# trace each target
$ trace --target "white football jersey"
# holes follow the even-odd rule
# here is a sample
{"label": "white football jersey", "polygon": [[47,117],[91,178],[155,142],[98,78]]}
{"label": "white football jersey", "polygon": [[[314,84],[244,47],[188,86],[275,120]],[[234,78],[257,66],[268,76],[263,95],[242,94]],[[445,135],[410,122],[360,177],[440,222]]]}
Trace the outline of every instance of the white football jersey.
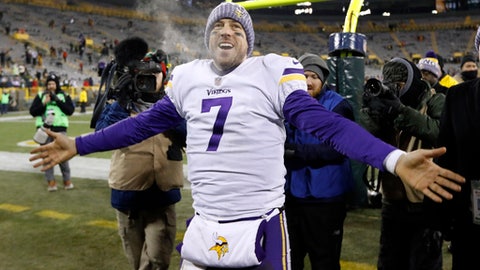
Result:
{"label": "white football jersey", "polygon": [[285,174],[283,159],[285,137],[284,120],[282,109],[286,98],[293,91],[307,88],[302,66],[296,59],[271,54],[260,57],[250,57],[228,74],[220,76],[212,70],[212,60],[197,60],[178,66],[173,70],[166,91],[168,96],[175,106],[179,114],[187,120],[187,144],[188,178],[191,183],[195,211],[208,218],[218,220],[230,220],[263,215],[270,209],[283,206]]}

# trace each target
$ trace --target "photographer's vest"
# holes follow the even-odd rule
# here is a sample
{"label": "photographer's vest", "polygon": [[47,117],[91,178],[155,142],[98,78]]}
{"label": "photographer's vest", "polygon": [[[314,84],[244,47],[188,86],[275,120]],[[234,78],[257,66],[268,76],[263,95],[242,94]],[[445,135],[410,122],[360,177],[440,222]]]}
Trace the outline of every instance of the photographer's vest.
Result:
{"label": "photographer's vest", "polygon": [[1,104],[8,104],[10,99],[10,97],[8,93],[3,93],[2,95]]}
{"label": "photographer's vest", "polygon": [[111,166],[108,183],[111,188],[119,190],[139,191],[148,189],[155,182],[162,191],[167,191],[174,188],[179,188],[183,187],[184,176],[183,173],[183,162],[176,160],[169,160],[167,153],[172,142],[169,138],[162,134],[158,134],[134,145],[119,149],[113,151],[110,167]]}
{"label": "photographer's vest", "polygon": [[[42,126],[43,126],[44,120],[48,112],[53,111],[54,115],[55,115],[54,120],[52,126],[57,127],[63,127],[68,128],[69,125],[68,116],[57,106],[55,101],[50,101],[50,102],[46,104],[46,108],[45,113],[41,116],[37,116],[36,119],[36,127],[38,128]],[[57,98],[63,102],[65,102],[65,94],[61,92],[57,94]],[[46,97],[45,93],[40,93],[38,94],[43,103],[44,102]]]}

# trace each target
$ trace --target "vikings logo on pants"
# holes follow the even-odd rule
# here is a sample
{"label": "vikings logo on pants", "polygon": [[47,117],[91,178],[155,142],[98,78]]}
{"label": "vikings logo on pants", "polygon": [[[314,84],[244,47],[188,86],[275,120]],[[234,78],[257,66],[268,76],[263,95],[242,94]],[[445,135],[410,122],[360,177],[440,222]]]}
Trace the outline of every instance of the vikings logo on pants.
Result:
{"label": "vikings logo on pants", "polygon": [[217,235],[216,233],[214,236],[215,245],[210,248],[209,251],[216,251],[218,256],[218,260],[219,260],[229,251],[228,247],[228,243],[226,239],[224,237],[220,236],[216,237]]}

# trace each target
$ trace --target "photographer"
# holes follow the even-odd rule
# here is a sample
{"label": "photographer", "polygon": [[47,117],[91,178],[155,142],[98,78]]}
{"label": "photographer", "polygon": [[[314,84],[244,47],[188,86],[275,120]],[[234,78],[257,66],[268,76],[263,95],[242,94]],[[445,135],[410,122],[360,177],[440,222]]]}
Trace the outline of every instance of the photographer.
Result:
{"label": "photographer", "polygon": [[[185,127],[181,126],[177,129],[168,131],[145,140],[137,144],[113,151],[109,177],[109,185],[111,189],[111,204],[116,210],[119,234],[121,238],[126,256],[132,269],[168,269],[175,239],[176,231],[176,217],[175,204],[182,198],[179,188],[183,186],[183,174],[182,149],[185,145]],[[164,86],[168,72],[168,57],[163,51],[159,50],[145,54],[148,47],[145,41],[139,38],[129,38],[119,43],[115,48],[116,65],[114,82],[106,95],[109,99],[96,123],[96,131],[129,117],[133,117],[137,114],[149,108],[164,95]]]}
{"label": "photographer", "polygon": [[[408,152],[421,148],[428,149],[435,145],[439,131],[439,122],[445,99],[444,94],[437,94],[431,90],[430,85],[422,79],[420,70],[411,62],[403,58],[394,58],[385,64],[382,70],[383,82],[368,79],[363,96],[363,107],[360,113],[360,120],[363,126],[377,137]],[[382,219],[379,256],[378,261],[378,269],[442,269],[442,235],[429,221],[427,210],[423,206],[423,195],[402,183],[400,179],[392,174],[381,172],[378,177],[381,183],[382,201]]]}
{"label": "photographer", "polygon": [[[70,96],[63,91],[60,86],[60,81],[58,76],[50,72],[46,79],[46,90],[43,92],[39,92],[37,96],[35,97],[29,110],[31,115],[36,118],[36,124],[37,132],[41,132],[40,128],[48,128],[53,131],[66,134],[69,123],[68,116],[72,115],[74,111],[74,105]],[[68,161],[59,164],[62,174],[64,188],[68,190],[74,188],[70,178],[70,169]],[[54,175],[54,171],[52,167],[51,169],[45,171],[45,177],[48,183],[48,191],[56,191],[57,187]],[[46,141],[37,142],[42,145],[49,143],[54,140],[51,138],[47,138]]]}

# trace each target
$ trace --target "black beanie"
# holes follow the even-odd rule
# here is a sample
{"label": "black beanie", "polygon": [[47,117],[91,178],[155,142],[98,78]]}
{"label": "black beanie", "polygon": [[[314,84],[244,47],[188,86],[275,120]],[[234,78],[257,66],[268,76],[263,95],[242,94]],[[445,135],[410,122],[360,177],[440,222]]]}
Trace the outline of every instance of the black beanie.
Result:
{"label": "black beanie", "polygon": [[474,57],[472,55],[468,54],[464,56],[463,55],[463,59],[462,57],[460,68],[462,68],[464,64],[468,62],[472,62],[476,63],[476,61]]}
{"label": "black beanie", "polygon": [[46,79],[46,83],[47,85],[49,81],[54,81],[56,84],[56,88],[59,89],[60,87],[60,80],[59,76],[55,75],[57,74],[51,73],[49,74],[48,75]]}

